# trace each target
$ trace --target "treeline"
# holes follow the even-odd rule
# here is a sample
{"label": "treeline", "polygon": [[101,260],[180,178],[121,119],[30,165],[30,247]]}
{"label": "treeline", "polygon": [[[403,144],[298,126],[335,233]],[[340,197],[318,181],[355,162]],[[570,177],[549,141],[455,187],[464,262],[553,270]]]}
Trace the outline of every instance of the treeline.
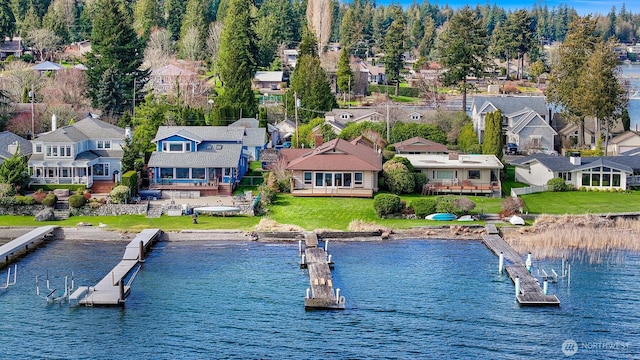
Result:
{"label": "treeline", "polygon": [[[385,6],[376,5],[374,0],[355,0],[347,5],[333,0],[326,6],[311,0],[255,0],[253,12],[256,36],[256,65],[264,69],[281,67],[282,60],[278,55],[280,49],[296,47],[301,40],[302,30],[308,25],[315,30],[321,47],[330,42],[338,42],[352,54],[363,57],[384,51],[384,40],[398,8],[403,12],[406,26],[406,44],[416,57],[426,61],[435,59],[433,48],[437,32],[453,15],[454,9],[446,5],[441,6],[427,1],[413,3],[404,10],[396,5]],[[191,60],[206,60],[213,64],[210,56],[215,56],[216,41],[228,10],[230,0],[128,0],[121,3],[143,43],[163,41],[150,36],[159,29],[164,29],[168,43],[180,58]],[[49,51],[57,46],[90,38],[93,21],[96,15],[95,1],[57,0],[8,0],[0,2],[0,36],[21,36],[29,45],[36,45],[36,50]],[[538,45],[564,40],[570,22],[577,17],[576,11],[567,5],[550,8],[545,5],[536,5],[526,11],[530,21],[527,25]],[[598,14],[598,29],[607,39],[613,37],[624,43],[634,43],[639,37],[640,15],[631,13],[623,3],[619,9],[612,7],[607,14]],[[489,36],[508,26],[510,12],[499,6],[486,4],[472,8],[482,20]],[[317,14],[319,5],[323,14],[320,18]]]}

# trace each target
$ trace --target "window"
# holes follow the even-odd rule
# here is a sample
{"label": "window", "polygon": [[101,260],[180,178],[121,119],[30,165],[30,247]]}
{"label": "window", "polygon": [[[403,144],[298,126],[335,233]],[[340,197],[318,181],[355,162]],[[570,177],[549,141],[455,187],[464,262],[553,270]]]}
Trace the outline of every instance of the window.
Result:
{"label": "window", "polygon": [[481,174],[480,170],[469,170],[468,173],[468,179],[479,179],[481,178]]}
{"label": "window", "polygon": [[451,170],[438,170],[436,173],[436,179],[453,179],[453,171]]}
{"label": "window", "polygon": [[325,173],[325,187],[331,187],[332,185],[332,174],[330,173]]}
{"label": "window", "polygon": [[362,186],[363,184],[363,173],[361,172],[358,172],[354,173],[354,182],[355,186]]}
{"label": "window", "polygon": [[175,170],[177,180],[178,179],[188,179],[189,177],[189,168],[176,168]]}
{"label": "window", "polygon": [[342,179],[342,173],[338,173],[334,174],[334,183],[336,187],[341,187],[343,186]]}
{"label": "window", "polygon": [[600,186],[600,174],[596,174],[594,173],[591,178],[591,185],[594,186]]}
{"label": "window", "polygon": [[620,179],[620,174],[615,174],[614,172],[612,182],[612,186],[618,187],[621,186]]}
{"label": "window", "polygon": [[204,179],[205,177],[205,169],[203,168],[193,168],[192,171],[192,178],[195,179]]}
{"label": "window", "polygon": [[307,185],[311,185],[312,183],[312,173],[310,172],[304,172],[304,184]]}
{"label": "window", "polygon": [[316,173],[315,186],[318,187],[322,187],[323,185],[323,177],[324,177],[323,173]]}
{"label": "window", "polygon": [[51,149],[51,156],[56,157],[58,156],[58,147],[56,146],[52,146]]}
{"label": "window", "polygon": [[181,153],[187,151],[187,152],[191,151],[191,143],[189,142],[163,142],[163,152],[177,152]]}
{"label": "window", "polygon": [[45,156],[49,157],[50,155],[51,157],[52,151],[52,147],[50,146],[46,146],[46,152]]}
{"label": "window", "polygon": [[36,144],[35,147],[35,151],[33,152],[38,153],[42,153],[42,144]]}
{"label": "window", "polygon": [[61,177],[70,177],[70,173],[69,168],[62,168],[61,175]]}
{"label": "window", "polygon": [[345,173],[343,174],[344,182],[344,186],[347,187],[351,187],[352,185],[352,174],[350,173]]}
{"label": "window", "polygon": [[163,178],[173,178],[173,168],[161,168],[160,171],[160,177]]}
{"label": "window", "polygon": [[111,141],[109,140],[97,140],[97,149],[110,149],[111,147]]}
{"label": "window", "polygon": [[63,156],[67,157],[71,157],[72,156],[71,151],[71,146],[64,146],[64,152],[65,152]]}
{"label": "window", "polygon": [[590,174],[588,173],[583,173],[582,176],[581,182],[582,186],[590,186]]}
{"label": "window", "polygon": [[107,163],[103,164],[95,164],[93,167],[93,172],[94,176],[106,177],[110,176],[109,169],[109,165],[110,164]]}
{"label": "window", "polygon": [[231,168],[224,168],[224,175],[226,176],[230,176],[231,174]]}
{"label": "window", "polygon": [[183,144],[181,143],[169,143],[169,152],[183,152]]}

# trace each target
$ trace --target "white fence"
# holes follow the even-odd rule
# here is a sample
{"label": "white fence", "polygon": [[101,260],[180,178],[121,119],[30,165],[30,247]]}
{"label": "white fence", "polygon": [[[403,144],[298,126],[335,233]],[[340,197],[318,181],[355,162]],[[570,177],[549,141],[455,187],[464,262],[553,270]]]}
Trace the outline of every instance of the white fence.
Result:
{"label": "white fence", "polygon": [[548,187],[547,185],[543,185],[541,186],[534,186],[518,188],[512,188],[511,191],[511,196],[515,198],[520,195],[530,194],[535,193],[548,191]]}

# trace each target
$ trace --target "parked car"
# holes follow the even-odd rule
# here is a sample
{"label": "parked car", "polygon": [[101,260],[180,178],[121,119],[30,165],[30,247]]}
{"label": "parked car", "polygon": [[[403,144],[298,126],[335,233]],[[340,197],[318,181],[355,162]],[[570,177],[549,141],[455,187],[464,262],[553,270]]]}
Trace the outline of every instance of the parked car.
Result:
{"label": "parked car", "polygon": [[558,152],[552,149],[546,148],[547,147],[542,147],[540,148],[535,148],[529,149],[529,154],[536,154],[536,153],[549,155],[554,156],[558,156]]}
{"label": "parked car", "polygon": [[505,153],[511,155],[517,155],[518,151],[518,147],[517,144],[513,143],[507,143],[505,147],[506,148]]}

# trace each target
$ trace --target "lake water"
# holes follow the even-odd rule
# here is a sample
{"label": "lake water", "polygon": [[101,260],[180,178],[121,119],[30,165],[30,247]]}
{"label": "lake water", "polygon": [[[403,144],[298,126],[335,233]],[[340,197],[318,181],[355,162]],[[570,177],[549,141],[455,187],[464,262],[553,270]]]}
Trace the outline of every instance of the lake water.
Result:
{"label": "lake water", "polygon": [[[152,250],[132,286],[125,308],[71,308],[62,304],[49,305],[35,294],[35,277],[41,274],[41,286],[48,269],[52,287],[63,288],[64,277],[73,271],[77,285],[94,285],[121,259],[126,243],[54,241],[18,261],[18,284],[0,293],[0,353],[3,358],[117,359],[290,358],[320,359],[337,358],[381,359],[414,358],[480,359],[563,358],[564,351],[578,350],[571,359],[612,358],[636,358],[640,352],[640,288],[637,280],[640,275],[640,255],[628,254],[622,262],[596,265],[573,263],[570,287],[565,281],[549,285],[550,293],[557,294],[562,303],[561,308],[520,308],[515,302],[513,285],[507,276],[497,274],[497,257],[478,241],[410,240],[389,242],[332,242],[328,246],[336,265],[333,275],[334,284],[348,300],[344,311],[304,311],[303,298],[309,281],[307,271],[299,269],[297,244],[274,244],[202,241],[196,242],[160,242]],[[536,262],[536,268],[561,269],[558,261]]]}
{"label": "lake water", "polygon": [[[630,91],[630,97],[628,107],[629,114],[631,119],[631,129],[640,131],[640,65],[634,64],[626,64],[621,66],[622,73],[626,78],[629,82],[629,87],[634,90]],[[636,89],[638,92],[634,93]]]}

